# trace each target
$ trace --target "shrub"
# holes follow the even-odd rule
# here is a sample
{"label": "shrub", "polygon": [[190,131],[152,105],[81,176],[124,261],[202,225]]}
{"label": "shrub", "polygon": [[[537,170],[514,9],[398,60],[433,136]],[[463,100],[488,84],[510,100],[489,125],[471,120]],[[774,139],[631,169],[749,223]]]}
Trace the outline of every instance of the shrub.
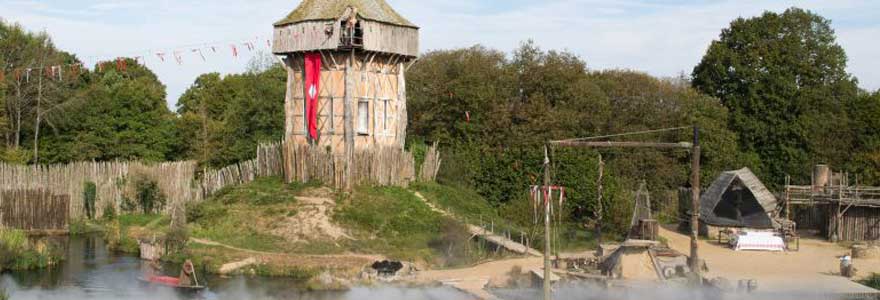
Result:
{"label": "shrub", "polygon": [[135,197],[139,206],[144,214],[149,214],[163,210],[166,203],[165,195],[161,191],[155,181],[142,177],[138,177],[134,179],[135,191]]}
{"label": "shrub", "polygon": [[115,220],[117,216],[116,209],[114,204],[108,202],[105,206],[103,210],[103,213],[102,218],[106,221],[110,221]]}
{"label": "shrub", "polygon": [[88,219],[91,220],[95,218],[95,207],[97,192],[97,188],[95,183],[90,181],[84,182],[83,196],[84,210]]}

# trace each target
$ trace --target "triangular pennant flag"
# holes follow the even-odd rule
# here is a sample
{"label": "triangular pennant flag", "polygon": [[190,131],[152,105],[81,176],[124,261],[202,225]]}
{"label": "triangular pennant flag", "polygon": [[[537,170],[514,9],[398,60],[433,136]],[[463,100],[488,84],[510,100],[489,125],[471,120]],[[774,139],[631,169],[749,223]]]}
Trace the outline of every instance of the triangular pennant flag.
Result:
{"label": "triangular pennant flag", "polygon": [[59,81],[63,81],[62,66],[59,65],[59,66],[54,67],[57,68],[57,73],[58,79]]}
{"label": "triangular pennant flag", "polygon": [[20,69],[16,69],[14,72],[14,74],[16,81],[20,81],[21,79],[21,71]]}
{"label": "triangular pennant flag", "polygon": [[217,51],[215,46],[212,46],[210,47],[213,53],[216,53]]}
{"label": "triangular pennant flag", "polygon": [[198,53],[198,54],[204,62],[206,59],[201,49],[192,49],[191,51],[194,53]]}
{"label": "triangular pennant flag", "polygon": [[267,45],[267,47],[271,49],[272,47],[271,41],[267,39],[266,41]]}
{"label": "triangular pennant flag", "polygon": [[237,58],[238,56],[238,51],[235,45],[230,45],[232,50],[232,54],[234,58]]}
{"label": "triangular pennant flag", "polygon": [[70,68],[71,72],[73,75],[75,77],[79,75],[79,71],[80,65],[78,64],[72,64]]}
{"label": "triangular pennant flag", "polygon": [[182,56],[181,58],[180,52],[176,51],[175,50],[173,54],[175,59],[179,66],[183,64]]}
{"label": "triangular pennant flag", "polygon": [[102,63],[98,63],[98,70],[99,72],[103,72],[104,70],[104,62],[100,62]]}
{"label": "triangular pennant flag", "polygon": [[6,81],[5,80],[5,72],[1,71],[0,72],[0,82]]}
{"label": "triangular pennant flag", "polygon": [[156,52],[156,56],[160,59],[161,62],[165,62],[165,53],[159,52],[157,54]]}
{"label": "triangular pennant flag", "polygon": [[[136,56],[134,59],[136,64],[144,64],[145,66],[145,61],[143,57],[141,56]],[[143,59],[144,63],[141,62]]]}

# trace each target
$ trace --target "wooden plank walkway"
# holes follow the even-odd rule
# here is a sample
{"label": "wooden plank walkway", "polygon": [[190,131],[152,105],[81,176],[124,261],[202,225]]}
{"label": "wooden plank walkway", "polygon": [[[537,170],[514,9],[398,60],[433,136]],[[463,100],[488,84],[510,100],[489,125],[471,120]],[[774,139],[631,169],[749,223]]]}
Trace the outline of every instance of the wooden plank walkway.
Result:
{"label": "wooden plank walkway", "polygon": [[[520,243],[507,238],[507,237],[500,235],[494,233],[481,227],[470,224],[465,224],[470,234],[480,237],[487,241],[513,252],[533,256],[543,256],[542,252],[528,247]],[[442,215],[456,219],[459,219],[450,213],[437,207],[418,192],[414,192],[415,196],[425,203],[427,205],[434,211]]]}

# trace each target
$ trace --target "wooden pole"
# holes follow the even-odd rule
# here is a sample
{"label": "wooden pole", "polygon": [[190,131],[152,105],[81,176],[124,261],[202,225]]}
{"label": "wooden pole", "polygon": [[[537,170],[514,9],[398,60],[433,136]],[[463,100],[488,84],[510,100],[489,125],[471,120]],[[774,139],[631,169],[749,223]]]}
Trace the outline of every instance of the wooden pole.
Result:
{"label": "wooden pole", "polygon": [[604,211],[603,198],[603,185],[604,167],[604,163],[601,153],[598,158],[598,171],[599,169],[597,184],[597,206],[596,219],[597,217],[596,231],[598,246],[599,244],[600,248],[603,242],[602,233],[602,224]]}
{"label": "wooden pole", "polygon": [[550,223],[550,199],[543,199],[546,195],[543,189],[548,189],[550,185],[550,162],[547,145],[545,145],[544,152],[545,152],[544,165],[544,177],[542,190],[540,191],[541,197],[545,207],[545,221],[544,254],[544,269],[543,292],[545,300],[552,300],[551,285],[551,263],[550,259],[551,251],[550,230],[551,232]]}
{"label": "wooden pole", "polygon": [[353,49],[346,61],[344,76],[345,77],[344,98],[344,120],[345,158],[345,170],[344,174],[345,178],[345,185],[344,187],[346,191],[351,191],[353,186],[354,150],[354,124],[352,108],[353,95],[355,90],[354,85],[352,65],[355,53]]}
{"label": "wooden pole", "polygon": [[692,176],[691,180],[692,190],[692,202],[691,225],[691,247],[690,251],[691,261],[691,269],[697,276],[697,278],[700,278],[701,269],[699,256],[698,253],[698,234],[700,210],[700,159],[701,151],[699,143],[699,130],[697,126],[694,126],[694,140],[692,156]]}

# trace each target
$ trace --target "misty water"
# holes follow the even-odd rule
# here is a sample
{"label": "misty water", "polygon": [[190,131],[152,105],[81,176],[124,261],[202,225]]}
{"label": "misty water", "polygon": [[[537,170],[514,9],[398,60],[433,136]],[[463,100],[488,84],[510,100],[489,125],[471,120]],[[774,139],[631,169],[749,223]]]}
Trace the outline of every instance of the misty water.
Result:
{"label": "misty water", "polygon": [[[69,238],[60,243],[67,253],[65,261],[58,266],[47,270],[7,273],[2,275],[2,281],[11,299],[37,300],[122,299],[237,299],[361,300],[366,299],[410,300],[471,300],[470,296],[453,289],[444,287],[426,288],[408,288],[387,286],[381,287],[356,287],[344,292],[325,292],[307,291],[302,288],[303,282],[280,278],[239,277],[223,278],[208,276],[202,279],[207,282],[208,290],[195,294],[184,294],[169,288],[146,285],[137,281],[140,275],[142,261],[135,256],[114,254],[108,251],[102,239],[96,236]],[[165,271],[175,277],[177,273],[173,266],[168,266]]]}

